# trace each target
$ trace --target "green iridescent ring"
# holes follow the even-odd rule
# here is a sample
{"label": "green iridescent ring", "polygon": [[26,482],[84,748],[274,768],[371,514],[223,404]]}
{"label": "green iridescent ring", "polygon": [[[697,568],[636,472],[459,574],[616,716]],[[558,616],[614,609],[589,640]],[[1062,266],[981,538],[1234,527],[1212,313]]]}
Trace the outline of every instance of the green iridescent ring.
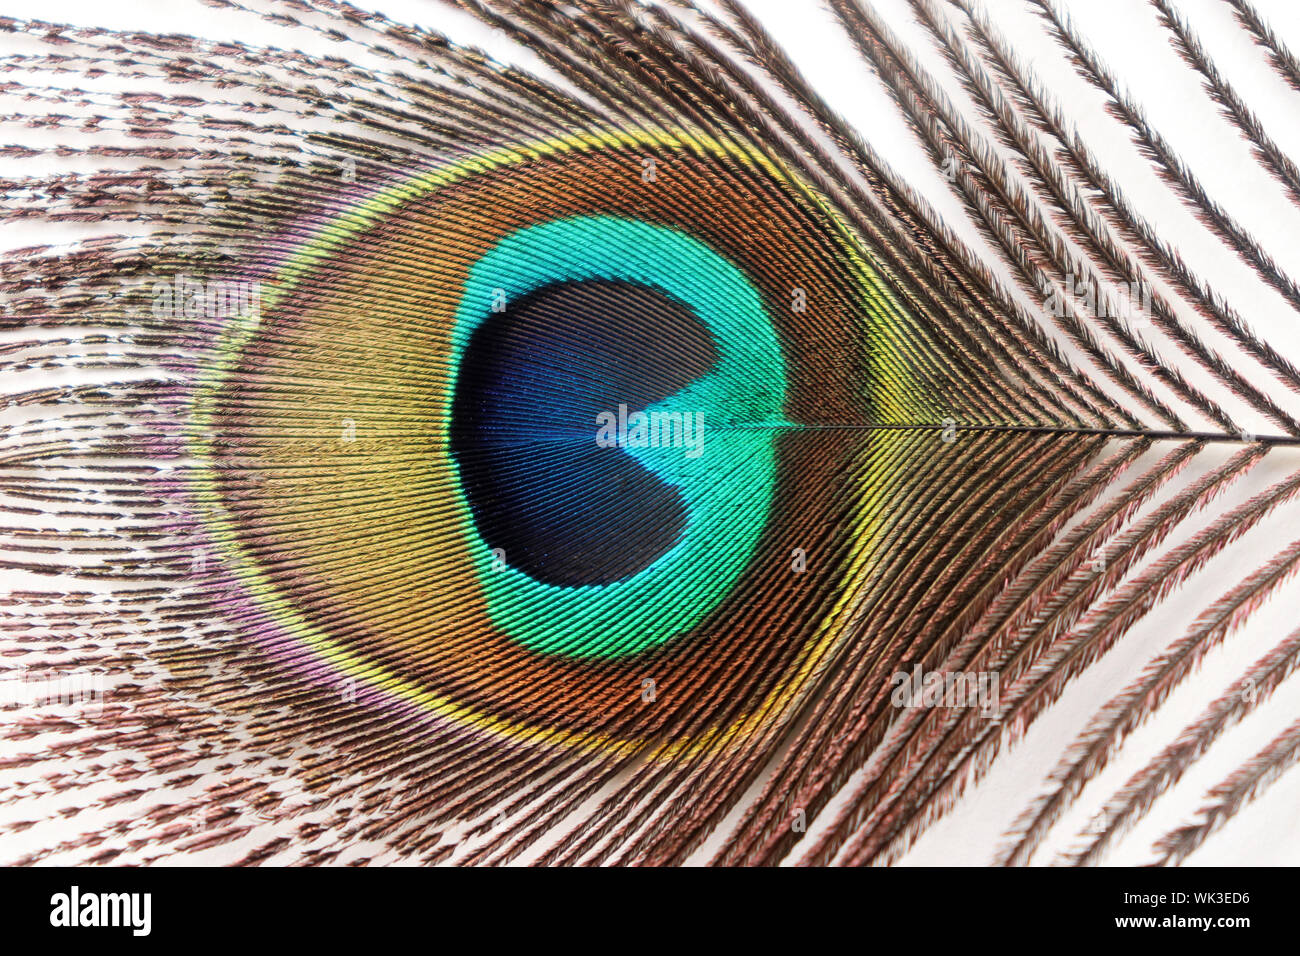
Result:
{"label": "green iridescent ring", "polygon": [[[735,266],[702,243],[678,231],[635,220],[609,216],[592,216],[553,221],[518,230],[498,243],[472,267],[456,314],[451,365],[457,368],[469,337],[489,313],[494,296],[514,300],[544,285],[589,280],[617,280],[656,288],[689,307],[711,334],[719,356],[712,370],[645,412],[697,410],[708,424],[710,447],[693,459],[670,447],[623,448],[659,479],[679,490],[689,515],[685,530],[673,546],[642,571],[622,581],[601,585],[561,586],[543,583],[499,560],[474,525],[457,470],[464,535],[484,589],[489,617],[506,635],[537,652],[577,657],[619,658],[664,644],[696,625],[726,595],[746,567],[765,528],[775,484],[775,425],[781,425],[786,382],[778,339],[757,291]],[[738,407],[751,418],[741,430],[728,425]],[[627,613],[629,607],[656,607],[651,618]],[[755,388],[754,370],[765,370],[769,380]],[[449,391],[445,412],[450,417],[452,396]],[[689,603],[679,600],[682,593],[694,595]]]}

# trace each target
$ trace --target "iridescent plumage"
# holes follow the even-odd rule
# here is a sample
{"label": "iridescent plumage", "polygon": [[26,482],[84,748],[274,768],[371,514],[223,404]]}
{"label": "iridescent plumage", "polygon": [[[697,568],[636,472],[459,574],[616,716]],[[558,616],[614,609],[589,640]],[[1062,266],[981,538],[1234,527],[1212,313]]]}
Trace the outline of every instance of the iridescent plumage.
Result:
{"label": "iridescent plumage", "polygon": [[[854,0],[832,0],[833,22],[887,90],[946,197],[928,196],[883,158],[867,131],[839,116],[752,12],[737,4],[462,1],[438,9],[475,16],[531,59],[525,68],[333,0],[216,2],[206,39],[5,19],[9,157],[90,166],[12,180],[0,216],[130,232],[6,254],[0,281],[6,297],[5,569],[14,577],[0,640],[23,681],[91,674],[96,693],[68,707],[30,699],[6,713],[0,857],[15,862],[325,862],[863,864],[899,860],[992,769],[1029,767],[984,862],[1099,862],[1238,723],[1278,731],[1214,789],[1202,820],[1141,837],[1159,860],[1177,862],[1296,760],[1300,730],[1284,720],[1300,648],[1267,620],[1214,684],[1194,668],[1288,590],[1300,548],[1264,537],[1300,492],[1300,377],[1287,342],[1259,331],[1132,202],[1108,164],[1028,71],[982,4],[912,0],[906,19]],[[1215,201],[1057,4],[1041,0],[1044,29],[1234,266],[1294,315],[1300,289],[1236,215]],[[1292,204],[1300,187],[1286,151],[1173,5],[1157,0],[1154,13]],[[1224,4],[1294,84],[1294,57],[1254,6]],[[1169,696],[1170,726],[1130,772],[1105,768]],[[1061,721],[1043,769],[1016,749],[1048,712]],[[254,23],[275,38],[235,42]]]}

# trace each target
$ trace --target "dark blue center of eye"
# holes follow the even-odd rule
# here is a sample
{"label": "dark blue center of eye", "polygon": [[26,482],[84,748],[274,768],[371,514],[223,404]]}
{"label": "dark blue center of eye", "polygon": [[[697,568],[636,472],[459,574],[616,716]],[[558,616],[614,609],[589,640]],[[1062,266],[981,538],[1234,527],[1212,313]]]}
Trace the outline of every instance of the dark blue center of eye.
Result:
{"label": "dark blue center of eye", "polygon": [[618,281],[594,280],[545,286],[506,304],[504,311],[491,313],[473,332],[461,358],[452,404],[451,448],[477,529],[489,547],[503,549],[505,562],[543,583],[566,586],[605,584],[626,579],[644,569],[674,544],[688,520],[680,494],[619,448],[602,448],[596,443],[597,415],[627,406],[629,414],[667,398],[710,370],[717,356],[707,331],[687,307],[654,288]]}

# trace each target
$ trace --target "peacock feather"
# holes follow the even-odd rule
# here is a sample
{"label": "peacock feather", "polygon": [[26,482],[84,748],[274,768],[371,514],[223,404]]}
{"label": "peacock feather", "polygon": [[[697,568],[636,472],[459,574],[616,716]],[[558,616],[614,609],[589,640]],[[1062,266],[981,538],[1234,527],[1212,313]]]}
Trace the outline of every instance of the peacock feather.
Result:
{"label": "peacock feather", "polygon": [[50,2],[0,19],[3,190],[0,610],[0,860],[12,863],[882,864],[900,861],[1061,864],[1295,860],[1300,634],[1294,627],[1300,497],[1300,152],[1300,21],[1285,0],[1068,4],[1061,0],[847,0],[770,4],[722,0],[449,0],[383,13],[335,0],[207,0],[124,9]]}

